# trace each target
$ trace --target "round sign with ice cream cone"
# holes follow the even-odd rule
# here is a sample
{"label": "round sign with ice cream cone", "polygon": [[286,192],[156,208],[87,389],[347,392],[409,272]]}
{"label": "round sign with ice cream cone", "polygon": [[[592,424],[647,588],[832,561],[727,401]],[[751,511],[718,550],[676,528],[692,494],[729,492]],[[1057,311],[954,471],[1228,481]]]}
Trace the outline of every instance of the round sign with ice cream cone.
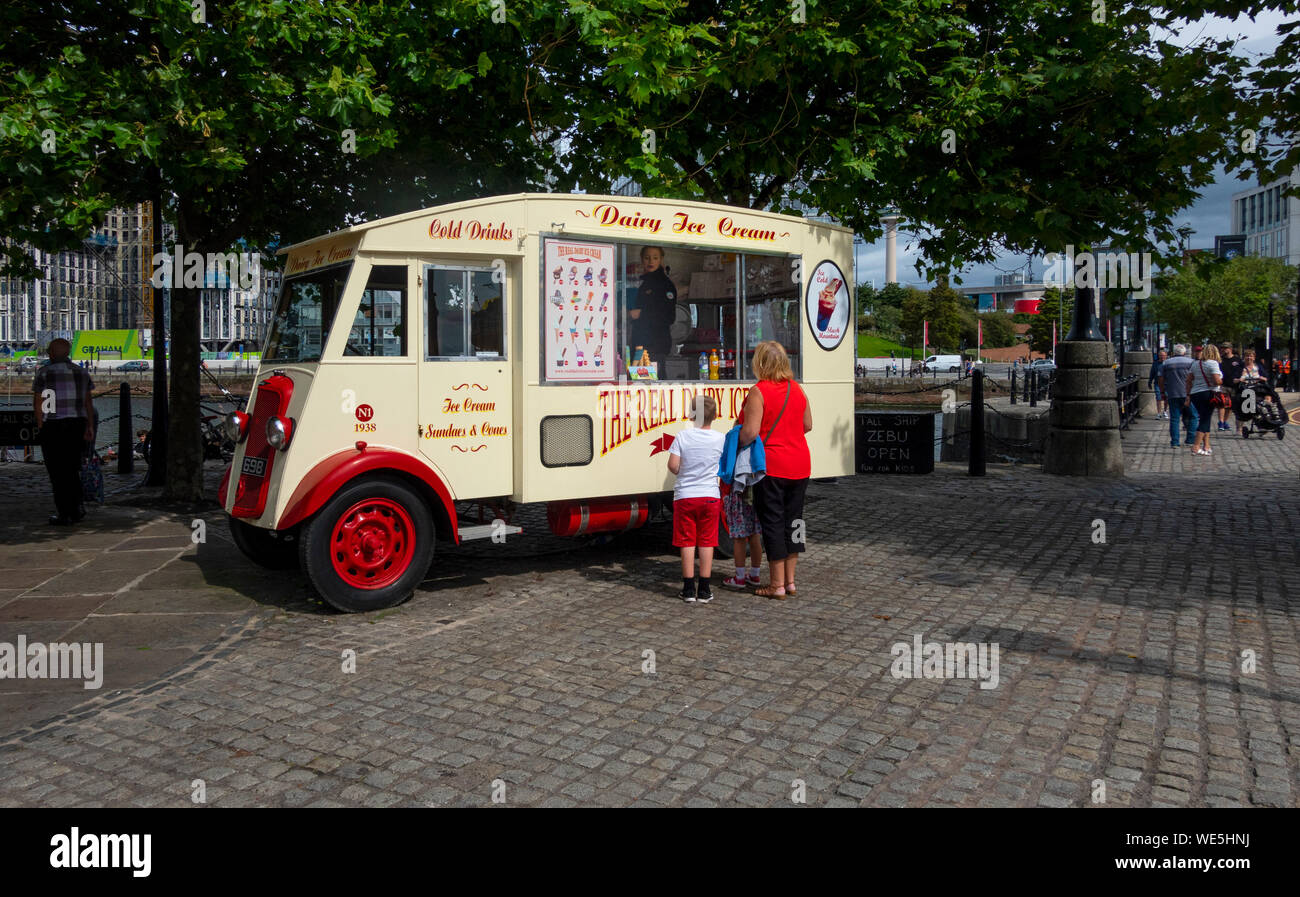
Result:
{"label": "round sign with ice cream cone", "polygon": [[827,260],[820,263],[813,271],[806,289],[805,304],[807,318],[817,343],[824,349],[833,350],[840,345],[848,331],[851,317],[851,302],[846,280],[841,270],[833,261]]}

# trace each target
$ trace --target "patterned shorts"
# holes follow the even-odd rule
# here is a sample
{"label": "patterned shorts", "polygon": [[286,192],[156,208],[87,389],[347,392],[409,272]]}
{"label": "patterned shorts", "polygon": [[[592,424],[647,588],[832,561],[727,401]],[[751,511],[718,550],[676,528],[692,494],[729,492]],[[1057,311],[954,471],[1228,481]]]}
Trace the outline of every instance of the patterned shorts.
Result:
{"label": "patterned shorts", "polygon": [[758,519],[751,502],[745,500],[752,497],[752,490],[747,490],[743,493],[734,491],[725,496],[722,501],[722,507],[728,531],[733,539],[745,539],[760,532]]}

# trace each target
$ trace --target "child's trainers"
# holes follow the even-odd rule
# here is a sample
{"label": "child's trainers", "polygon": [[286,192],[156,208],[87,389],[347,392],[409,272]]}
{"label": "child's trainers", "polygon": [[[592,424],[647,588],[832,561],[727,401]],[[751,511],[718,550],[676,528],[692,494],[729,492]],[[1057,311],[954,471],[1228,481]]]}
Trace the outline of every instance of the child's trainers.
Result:
{"label": "child's trainers", "polygon": [[747,579],[741,575],[734,575],[723,579],[721,584],[728,589],[744,590],[747,586]]}
{"label": "child's trainers", "polygon": [[762,580],[761,575],[756,575],[754,576],[750,576],[746,578],[746,585],[752,587],[758,587],[762,585]]}
{"label": "child's trainers", "polygon": [[679,594],[680,598],[687,603],[697,603],[696,590],[693,584],[689,586],[684,585]]}
{"label": "child's trainers", "polygon": [[701,582],[698,587],[696,601],[698,603],[708,603],[712,601],[714,597],[712,593],[710,584],[707,582]]}

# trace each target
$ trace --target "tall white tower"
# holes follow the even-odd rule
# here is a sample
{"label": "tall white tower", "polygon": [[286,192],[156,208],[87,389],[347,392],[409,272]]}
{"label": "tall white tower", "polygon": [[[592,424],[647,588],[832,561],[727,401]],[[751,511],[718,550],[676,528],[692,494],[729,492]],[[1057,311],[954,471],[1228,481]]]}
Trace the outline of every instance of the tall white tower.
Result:
{"label": "tall white tower", "polygon": [[897,224],[900,218],[896,211],[889,209],[879,220],[885,227],[886,257],[885,283],[897,283]]}

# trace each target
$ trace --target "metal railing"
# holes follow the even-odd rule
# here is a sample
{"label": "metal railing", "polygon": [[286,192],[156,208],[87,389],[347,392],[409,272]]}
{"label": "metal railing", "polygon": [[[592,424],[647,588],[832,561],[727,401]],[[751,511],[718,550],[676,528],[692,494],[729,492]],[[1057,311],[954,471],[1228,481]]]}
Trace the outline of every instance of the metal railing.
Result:
{"label": "metal railing", "polygon": [[1035,370],[1028,370],[1021,372],[1012,369],[1010,379],[1010,403],[1014,405],[1018,400],[1032,407],[1036,407],[1040,401],[1051,401],[1054,378],[1054,372],[1042,372]]}
{"label": "metal railing", "polygon": [[1124,430],[1138,416],[1140,404],[1139,393],[1139,376],[1130,376],[1125,378],[1118,378],[1116,382],[1116,397],[1119,409],[1120,429]]}

